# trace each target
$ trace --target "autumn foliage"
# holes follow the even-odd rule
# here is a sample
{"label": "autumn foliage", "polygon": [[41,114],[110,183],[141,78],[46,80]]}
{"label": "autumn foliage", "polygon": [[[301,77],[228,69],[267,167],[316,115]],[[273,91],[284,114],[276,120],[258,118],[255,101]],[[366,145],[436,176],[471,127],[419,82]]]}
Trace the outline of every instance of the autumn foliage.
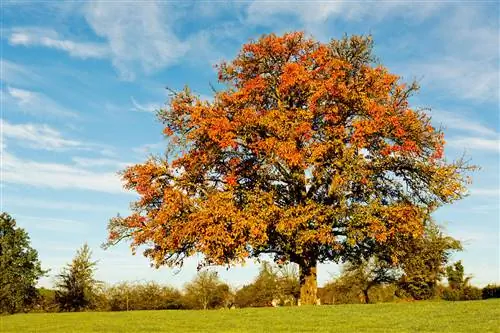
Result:
{"label": "autumn foliage", "polygon": [[166,154],[128,168],[122,173],[126,188],[137,192],[139,199],[132,204],[133,213],[129,216],[112,218],[109,225],[109,244],[129,237],[133,249],[145,245],[144,253],[156,265],[181,265],[186,257],[202,252],[206,265],[231,265],[265,253],[274,255],[277,262],[293,262],[299,264],[301,279],[301,303],[313,304],[316,299],[316,265],[320,262],[345,260],[354,256],[367,256],[377,248],[388,246],[393,262],[398,260],[397,242],[406,237],[421,237],[425,217],[439,205],[459,199],[464,195],[466,182],[463,171],[468,168],[461,161],[450,163],[443,159],[443,133],[431,125],[429,116],[423,111],[411,108],[408,99],[417,88],[416,84],[406,84],[382,66],[373,64],[371,38],[357,36],[321,43],[300,33],[289,33],[282,36],[268,35],[244,45],[234,60],[218,66],[218,78],[222,89],[214,94],[213,102],[203,101],[188,89],[173,94],[168,106],[157,113],[164,126],[164,132],[171,145]]}

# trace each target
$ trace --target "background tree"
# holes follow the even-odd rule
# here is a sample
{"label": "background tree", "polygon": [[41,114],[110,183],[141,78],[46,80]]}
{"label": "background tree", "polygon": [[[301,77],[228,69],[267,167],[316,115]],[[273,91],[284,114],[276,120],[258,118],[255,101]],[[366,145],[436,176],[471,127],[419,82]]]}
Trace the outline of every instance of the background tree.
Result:
{"label": "background tree", "polygon": [[[185,258],[199,252],[203,253],[207,265],[231,265],[265,253],[272,254],[278,263],[290,261],[299,265],[302,304],[315,304],[317,288],[316,268],[318,263],[343,260],[348,256],[368,256],[378,246],[399,244],[390,240],[402,235],[417,238],[422,234],[424,216],[435,207],[461,198],[465,192],[466,180],[462,173],[469,168],[460,160],[451,164],[443,158],[443,133],[431,125],[430,117],[423,111],[411,108],[408,99],[418,88],[416,84],[407,84],[383,67],[373,63],[372,42],[368,37],[354,36],[322,43],[298,33],[289,33],[282,36],[266,35],[245,45],[235,59],[218,67],[221,90],[215,93],[213,102],[203,101],[188,89],[173,94],[168,106],[157,113],[172,146],[165,154],[128,168],[122,173],[126,188],[137,192],[141,198],[133,204],[133,213],[126,217],[117,216],[109,222],[109,245],[130,237],[133,249],[146,244],[145,254],[157,265],[181,265]],[[396,259],[398,251],[393,249],[392,257]]]}
{"label": "background tree", "polygon": [[458,261],[453,264],[449,266],[446,267],[446,275],[449,287],[452,289],[461,289],[468,284],[471,278],[472,277],[465,277],[464,274],[464,266],[463,266],[461,261]]}
{"label": "background tree", "polygon": [[432,220],[428,220],[423,237],[416,239],[400,239],[403,254],[400,255],[401,261],[399,265],[404,272],[398,283],[399,290],[417,300],[430,298],[436,295],[436,288],[438,283],[445,274],[445,268],[453,252],[463,249],[459,241],[449,236],[445,236],[438,226]]}
{"label": "background tree", "polygon": [[461,261],[457,261],[451,265],[446,267],[446,275],[448,282],[448,287],[443,289],[442,297],[446,300],[456,301],[467,300],[477,300],[483,298],[482,290],[476,287],[470,285],[470,280],[473,276],[465,276],[464,266],[463,266]]}
{"label": "background tree", "polygon": [[232,302],[232,297],[229,286],[225,283],[221,281],[216,272],[207,270],[204,270],[199,272],[195,278],[185,286],[185,297],[186,301],[191,308],[202,309],[210,309],[230,306]]}
{"label": "background tree", "polygon": [[369,294],[370,290],[377,286],[390,284],[396,281],[401,274],[397,268],[397,267],[377,257],[373,257],[369,259],[354,263],[349,262],[344,266],[342,274],[340,278],[343,284],[352,286],[350,288],[356,288],[361,295],[364,303],[366,304],[370,303],[370,298]]}
{"label": "background tree", "polygon": [[37,251],[31,247],[29,237],[25,230],[16,226],[16,221],[8,213],[0,213],[0,312],[5,312],[14,313],[28,309],[38,297],[38,293],[35,287],[39,278],[43,276],[47,271],[42,270]]}
{"label": "background tree", "polygon": [[88,244],[84,244],[77,252],[71,263],[66,266],[58,277],[55,297],[61,311],[79,311],[94,307],[94,301],[96,296],[97,290],[101,283],[94,279],[94,275],[97,263],[91,260],[91,251]]}

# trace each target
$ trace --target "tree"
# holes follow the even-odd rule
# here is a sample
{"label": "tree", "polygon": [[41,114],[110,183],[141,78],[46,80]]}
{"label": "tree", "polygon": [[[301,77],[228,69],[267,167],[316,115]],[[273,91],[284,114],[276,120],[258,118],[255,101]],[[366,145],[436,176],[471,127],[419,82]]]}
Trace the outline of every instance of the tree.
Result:
{"label": "tree", "polygon": [[372,258],[355,263],[348,262],[343,269],[342,275],[340,278],[344,285],[351,285],[351,288],[356,288],[361,292],[364,304],[370,303],[369,291],[374,287],[385,284],[389,284],[395,282],[398,278],[400,274],[396,266],[392,265],[386,261],[380,259],[376,257],[372,257]]}
{"label": "tree", "polygon": [[449,260],[452,253],[462,249],[461,245],[459,241],[449,236],[445,236],[438,226],[432,220],[428,220],[425,229],[423,237],[416,239],[401,240],[403,253],[399,265],[402,269],[404,273],[398,282],[399,289],[410,295],[413,299],[428,299],[436,294],[436,288],[438,283],[445,274],[445,267]]}
{"label": "tree", "polygon": [[471,277],[464,277],[464,267],[461,262],[462,261],[458,261],[451,265],[446,267],[446,275],[448,282],[449,287],[454,290],[459,290],[466,286],[470,282]]}
{"label": "tree", "polygon": [[29,237],[25,230],[16,226],[16,221],[8,213],[0,213],[0,312],[7,312],[12,313],[23,311],[32,305],[38,296],[36,287],[37,282],[47,271],[42,270],[37,251],[31,247]]}
{"label": "tree", "polygon": [[66,266],[58,277],[56,295],[55,294],[56,301],[59,305],[60,310],[65,311],[79,311],[93,307],[93,303],[97,290],[101,283],[94,279],[94,275],[97,263],[96,261],[91,261],[91,251],[88,244],[84,244],[77,252],[71,263]]}
{"label": "tree", "polygon": [[152,157],[145,162],[127,168],[122,175],[126,188],[139,194],[130,216],[118,216],[109,220],[109,246],[123,239],[131,239],[133,249],[146,245],[144,253],[156,265],[180,266],[185,258],[203,252],[205,265],[231,265],[262,254],[272,254],[276,263],[293,262],[299,265],[302,304],[316,304],[317,264],[330,261],[340,262],[350,255],[366,256],[377,246],[383,246],[399,234],[418,238],[422,233],[424,216],[435,207],[462,198],[466,190],[465,171],[472,169],[462,160],[450,163],[443,158],[443,133],[431,125],[430,118],[424,111],[411,108],[408,99],[418,88],[417,83],[406,84],[382,66],[373,64],[372,41],[369,37],[353,36],[323,44],[298,32],[277,36],[271,33],[245,45],[234,60],[218,66],[221,91],[215,91],[213,102],[203,101],[188,89],[173,93],[168,105],[157,113],[171,146],[163,156]]}
{"label": "tree", "polygon": [[262,307],[271,306],[274,299],[279,296],[279,290],[278,275],[269,262],[263,260],[258,275],[252,283],[244,286],[236,292],[235,299],[235,304],[239,307]]}
{"label": "tree", "polygon": [[448,288],[443,289],[443,295],[442,295],[445,300],[457,301],[462,300],[475,300],[482,299],[483,297],[481,289],[470,285],[470,280],[473,276],[465,276],[464,271],[464,267],[461,261],[458,261],[453,264],[446,267],[446,275],[448,282]]}
{"label": "tree", "polygon": [[193,280],[185,286],[185,297],[193,308],[204,309],[226,307],[230,301],[231,293],[228,285],[221,281],[216,272],[207,270],[204,270],[199,272]]}

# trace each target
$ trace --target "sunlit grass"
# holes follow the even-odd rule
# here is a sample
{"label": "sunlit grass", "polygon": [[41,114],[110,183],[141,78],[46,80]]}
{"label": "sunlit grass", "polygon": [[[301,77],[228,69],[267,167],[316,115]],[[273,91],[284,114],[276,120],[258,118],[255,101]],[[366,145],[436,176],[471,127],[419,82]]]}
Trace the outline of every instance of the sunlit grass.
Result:
{"label": "sunlit grass", "polygon": [[148,332],[399,332],[499,332],[500,300],[485,300],[487,301],[390,303],[367,305],[345,305],[312,307],[256,308],[229,310],[190,311],[184,310],[112,312],[63,313],[49,314],[21,314],[0,317],[0,332]]}

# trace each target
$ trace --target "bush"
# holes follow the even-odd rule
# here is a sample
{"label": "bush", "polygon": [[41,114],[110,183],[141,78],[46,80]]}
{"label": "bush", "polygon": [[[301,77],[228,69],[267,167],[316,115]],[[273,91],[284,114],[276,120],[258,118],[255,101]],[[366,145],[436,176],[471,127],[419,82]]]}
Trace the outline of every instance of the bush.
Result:
{"label": "bush", "polygon": [[133,284],[125,282],[106,288],[104,292],[104,296],[107,309],[100,309],[103,310],[116,311],[139,310],[152,310],[175,309],[185,308],[182,295],[178,290],[170,287],[160,285],[154,282],[148,282],[144,284]]}
{"label": "bush", "polygon": [[459,301],[478,300],[482,299],[482,290],[479,288],[471,286],[466,286],[460,289],[449,288],[451,287],[445,288],[442,293],[442,299],[449,301]]}
{"label": "bush", "polygon": [[482,297],[483,299],[496,298],[500,298],[500,285],[491,284],[490,286],[490,284],[488,285],[482,289]]}

